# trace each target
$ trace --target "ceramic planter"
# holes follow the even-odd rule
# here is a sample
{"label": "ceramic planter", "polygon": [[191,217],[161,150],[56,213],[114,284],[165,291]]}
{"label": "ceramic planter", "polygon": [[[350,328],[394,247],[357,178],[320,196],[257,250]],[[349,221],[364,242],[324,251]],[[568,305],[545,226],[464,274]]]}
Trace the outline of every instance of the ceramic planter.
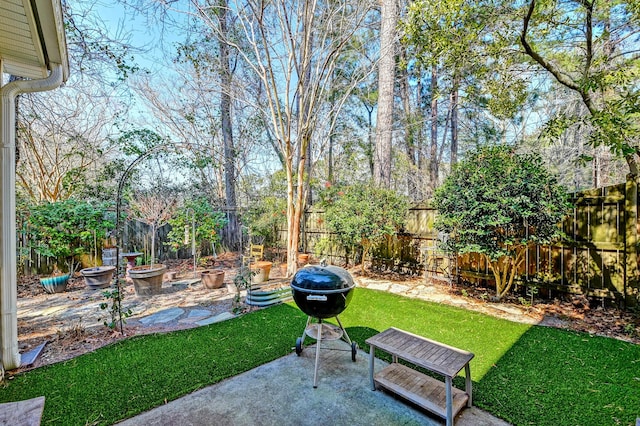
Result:
{"label": "ceramic planter", "polygon": [[86,268],[79,271],[85,279],[85,283],[89,289],[98,289],[105,288],[111,285],[111,281],[113,277],[115,270],[115,266],[99,266],[101,267]]}
{"label": "ceramic planter", "polygon": [[141,266],[137,266],[129,269],[129,275],[133,282],[135,292],[137,296],[148,296],[162,293],[162,285],[164,273],[167,269],[165,265],[156,265],[152,268],[148,265]]}
{"label": "ceramic planter", "polygon": [[201,278],[203,286],[208,289],[217,289],[222,287],[224,283],[224,279],[225,273],[223,270],[206,270],[201,272]]}
{"label": "ceramic planter", "polygon": [[46,292],[50,294],[61,293],[65,291],[67,286],[70,275],[65,273],[64,275],[54,276],[44,278],[40,278],[41,284]]}

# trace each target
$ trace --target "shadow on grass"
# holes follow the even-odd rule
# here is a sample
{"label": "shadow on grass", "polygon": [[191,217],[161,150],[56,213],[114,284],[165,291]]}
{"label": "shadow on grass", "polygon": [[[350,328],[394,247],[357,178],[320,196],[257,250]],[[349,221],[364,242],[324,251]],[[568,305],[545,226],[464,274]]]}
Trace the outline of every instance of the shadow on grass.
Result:
{"label": "shadow on grass", "polygon": [[[638,374],[638,364],[640,360],[640,346],[618,340],[536,325],[525,332],[493,367],[474,386],[474,404],[515,424],[557,425],[611,425],[615,424],[632,425],[640,414],[640,378]],[[463,386],[459,376],[457,386]]]}
{"label": "shadow on grass", "polygon": [[[636,417],[640,416],[640,377],[639,373],[640,345],[558,329],[517,323],[454,307],[402,297],[372,290],[357,289],[351,304],[341,317],[342,322],[362,331],[361,337],[354,337],[362,348],[368,351],[364,341],[378,330],[382,331],[392,326],[472,352],[476,356],[471,362],[471,372],[474,383],[474,404],[516,425],[530,424],[541,425],[587,425],[634,424]],[[464,390],[464,377],[456,377],[453,385]],[[376,356],[389,361],[389,357],[382,351],[376,351]]]}

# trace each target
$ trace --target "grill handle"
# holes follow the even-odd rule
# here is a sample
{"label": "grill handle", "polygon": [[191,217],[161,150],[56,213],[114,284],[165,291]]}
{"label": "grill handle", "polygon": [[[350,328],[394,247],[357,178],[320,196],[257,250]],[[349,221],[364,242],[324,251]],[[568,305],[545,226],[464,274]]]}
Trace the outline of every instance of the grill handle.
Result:
{"label": "grill handle", "polygon": [[306,300],[311,301],[319,301],[326,302],[327,300],[327,296],[325,295],[317,295],[309,294],[308,296],[307,294]]}

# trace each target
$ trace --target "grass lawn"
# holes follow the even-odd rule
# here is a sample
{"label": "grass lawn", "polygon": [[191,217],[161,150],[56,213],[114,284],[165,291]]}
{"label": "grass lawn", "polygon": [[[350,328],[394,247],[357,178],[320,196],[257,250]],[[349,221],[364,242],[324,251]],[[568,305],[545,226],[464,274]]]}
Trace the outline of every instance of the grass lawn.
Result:
{"label": "grass lawn", "polygon": [[[543,327],[533,327],[455,308],[365,289],[357,289],[351,305],[340,317],[352,338],[365,348],[364,340],[391,325],[476,353],[471,368],[474,385],[474,404],[516,425],[597,425],[634,424],[636,416],[640,416],[640,345]],[[41,368],[16,376],[0,392],[0,402],[23,400],[42,395],[46,396],[43,424],[70,425],[111,424],[290,353],[304,326],[306,316],[292,305],[281,305],[209,326],[165,334],[135,337],[65,362]],[[462,388],[462,381],[455,381]]]}

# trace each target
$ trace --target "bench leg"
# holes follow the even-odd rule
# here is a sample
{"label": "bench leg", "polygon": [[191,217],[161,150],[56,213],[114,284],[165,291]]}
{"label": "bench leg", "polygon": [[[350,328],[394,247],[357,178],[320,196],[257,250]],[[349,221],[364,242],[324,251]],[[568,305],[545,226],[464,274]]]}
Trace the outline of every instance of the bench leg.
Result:
{"label": "bench leg", "polygon": [[374,378],[374,374],[375,352],[375,347],[372,345],[370,345],[369,360],[369,370],[370,382],[372,390],[375,391],[376,389]]}
{"label": "bench leg", "polygon": [[452,392],[452,378],[447,376],[445,377],[446,387],[446,426],[453,426],[453,415]]}
{"label": "bench leg", "polygon": [[465,366],[465,375],[466,377],[465,390],[468,395],[467,407],[472,407],[472,382],[470,374],[470,366],[468,362]]}

